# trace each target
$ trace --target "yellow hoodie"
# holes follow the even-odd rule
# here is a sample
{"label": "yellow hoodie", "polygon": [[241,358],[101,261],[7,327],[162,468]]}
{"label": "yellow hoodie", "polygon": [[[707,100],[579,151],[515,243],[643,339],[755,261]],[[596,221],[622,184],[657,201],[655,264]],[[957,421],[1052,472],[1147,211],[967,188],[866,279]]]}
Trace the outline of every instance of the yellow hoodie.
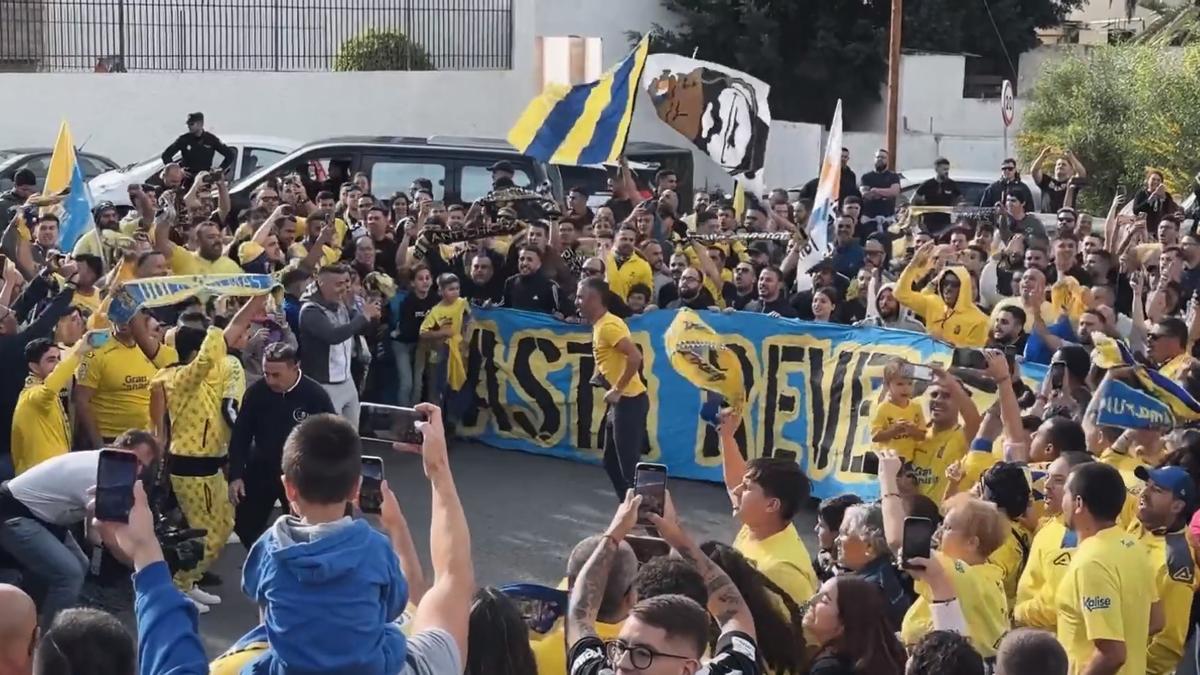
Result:
{"label": "yellow hoodie", "polygon": [[935,281],[934,286],[940,288],[941,280],[948,274],[954,274],[960,282],[960,290],[954,307],[948,307],[939,294],[927,294],[912,290],[913,283],[927,272],[931,264],[917,266],[909,264],[896,282],[895,297],[901,304],[910,308],[924,319],[927,332],[932,336],[943,340],[956,347],[982,347],[986,344],[988,335],[988,316],[973,304],[973,284],[969,273],[964,267],[954,266],[946,268]]}

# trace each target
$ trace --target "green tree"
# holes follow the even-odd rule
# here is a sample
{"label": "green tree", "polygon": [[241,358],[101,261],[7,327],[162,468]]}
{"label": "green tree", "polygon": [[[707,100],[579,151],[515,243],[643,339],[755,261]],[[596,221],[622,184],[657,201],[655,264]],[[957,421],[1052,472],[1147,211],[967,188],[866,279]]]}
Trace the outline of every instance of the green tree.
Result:
{"label": "green tree", "polygon": [[377,31],[373,29],[349,39],[342,44],[334,64],[334,71],[383,71],[406,70],[411,71],[436,70],[424,47],[397,31]]}
{"label": "green tree", "polygon": [[[692,55],[749,73],[771,84],[772,115],[779,119],[827,124],[837,100],[842,99],[850,116],[859,107],[879,101],[886,76],[886,46],[892,0],[660,0],[681,19],[679,30],[652,27],[652,51]],[[908,49],[973,53],[1005,66],[1001,73],[1009,76],[1006,53],[1015,64],[1020,54],[1037,44],[1035,29],[1059,24],[1069,11],[1083,4],[1082,0],[905,0],[903,44]]]}
{"label": "green tree", "polygon": [[1082,51],[1048,65],[1041,74],[1023,114],[1022,130],[1018,136],[1018,151],[1027,161],[1045,147],[1073,150],[1088,168],[1090,187],[1080,194],[1083,207],[1095,213],[1105,212],[1115,190],[1134,191],[1142,184],[1148,168],[1163,171],[1168,188],[1181,201],[1189,190],[1200,159],[1200,45],[1168,50],[1140,46],[1115,46]]}

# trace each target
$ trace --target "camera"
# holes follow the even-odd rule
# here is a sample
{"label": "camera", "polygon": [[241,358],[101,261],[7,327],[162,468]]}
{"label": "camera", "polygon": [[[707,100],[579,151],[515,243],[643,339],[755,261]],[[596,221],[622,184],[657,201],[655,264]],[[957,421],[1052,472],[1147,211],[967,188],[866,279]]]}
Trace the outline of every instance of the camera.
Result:
{"label": "camera", "polygon": [[204,557],[204,537],[208,534],[206,529],[181,527],[172,523],[166,515],[155,518],[155,535],[163,552],[164,560],[172,573],[194,569]]}

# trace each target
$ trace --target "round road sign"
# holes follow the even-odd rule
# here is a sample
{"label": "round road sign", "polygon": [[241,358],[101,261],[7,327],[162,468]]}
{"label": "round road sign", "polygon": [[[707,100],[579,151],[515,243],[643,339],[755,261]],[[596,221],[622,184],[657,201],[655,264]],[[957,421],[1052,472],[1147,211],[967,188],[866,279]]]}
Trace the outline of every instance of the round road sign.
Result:
{"label": "round road sign", "polygon": [[1001,100],[1001,107],[1002,119],[1005,127],[1011,126],[1014,120],[1015,110],[1015,97],[1011,81],[1005,80],[1002,85]]}

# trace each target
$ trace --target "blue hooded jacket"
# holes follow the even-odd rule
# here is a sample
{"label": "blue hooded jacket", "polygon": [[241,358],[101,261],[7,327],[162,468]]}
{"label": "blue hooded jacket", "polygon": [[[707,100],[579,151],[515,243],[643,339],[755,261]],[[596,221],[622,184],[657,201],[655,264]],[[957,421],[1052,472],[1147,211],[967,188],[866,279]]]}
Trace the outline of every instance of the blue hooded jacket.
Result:
{"label": "blue hooded jacket", "polygon": [[393,620],[401,615],[407,603],[407,585],[389,540],[364,520],[341,519],[332,523],[309,525],[291,516],[283,516],[250,549],[243,571],[243,591],[264,610],[265,631],[271,648],[246,670],[257,675],[302,675],[306,673],[372,675],[393,675],[404,669],[406,650],[405,638]]}

